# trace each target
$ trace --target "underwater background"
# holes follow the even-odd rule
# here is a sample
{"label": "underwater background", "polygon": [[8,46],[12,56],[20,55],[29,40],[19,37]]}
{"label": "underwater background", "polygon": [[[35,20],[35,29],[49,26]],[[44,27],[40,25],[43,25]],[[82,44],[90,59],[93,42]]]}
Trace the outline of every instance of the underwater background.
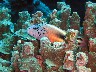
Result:
{"label": "underwater background", "polygon": [[96,72],[96,0],[0,0],[0,72]]}

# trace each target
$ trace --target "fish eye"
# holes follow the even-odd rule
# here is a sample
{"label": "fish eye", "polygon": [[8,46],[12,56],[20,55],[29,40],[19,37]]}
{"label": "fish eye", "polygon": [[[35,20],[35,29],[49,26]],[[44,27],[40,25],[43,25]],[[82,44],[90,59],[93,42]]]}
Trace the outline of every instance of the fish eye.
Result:
{"label": "fish eye", "polygon": [[53,46],[53,43],[51,43],[51,46]]}

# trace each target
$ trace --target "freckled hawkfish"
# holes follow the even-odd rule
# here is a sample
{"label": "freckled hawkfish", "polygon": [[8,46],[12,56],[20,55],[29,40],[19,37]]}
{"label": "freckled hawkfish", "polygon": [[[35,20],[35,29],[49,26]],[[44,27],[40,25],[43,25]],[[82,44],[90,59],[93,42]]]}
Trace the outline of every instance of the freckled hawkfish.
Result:
{"label": "freckled hawkfish", "polygon": [[55,26],[50,24],[43,23],[41,24],[35,24],[31,26],[27,29],[27,33],[32,36],[39,40],[43,37],[47,37],[51,42],[63,42],[65,38],[66,34],[67,33],[63,30],[62,30],[59,28]]}

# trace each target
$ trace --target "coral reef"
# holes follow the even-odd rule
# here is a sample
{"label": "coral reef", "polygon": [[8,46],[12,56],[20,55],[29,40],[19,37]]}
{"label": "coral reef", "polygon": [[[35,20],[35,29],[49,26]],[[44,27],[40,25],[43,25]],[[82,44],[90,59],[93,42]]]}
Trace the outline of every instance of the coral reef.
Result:
{"label": "coral reef", "polygon": [[73,12],[72,16],[69,17],[70,24],[70,28],[73,29],[80,31],[80,18],[78,14],[76,13],[78,12]]}
{"label": "coral reef", "polygon": [[[19,29],[23,28],[27,29],[25,28],[29,27],[25,25],[25,23],[26,21],[31,19],[30,14],[29,15],[28,11],[21,11],[23,12],[19,12],[19,18],[17,22],[17,25]],[[19,28],[19,27],[20,27],[21,28]]]}
{"label": "coral reef", "polygon": [[85,33],[88,37],[89,38],[95,38],[96,36],[96,31],[95,18],[96,17],[95,10],[95,4],[91,2],[87,2],[86,5],[86,9],[87,7],[85,14],[85,21],[83,23],[84,31],[84,35]]}
{"label": "coral reef", "polygon": [[59,12],[58,10],[58,15],[61,19],[62,20],[60,25],[59,25],[61,29],[67,30],[69,28],[69,24],[68,20],[69,22],[69,18],[71,11],[71,9],[69,5],[65,5],[67,4],[64,2],[57,2],[57,8],[61,9],[60,10]]}
{"label": "coral reef", "polygon": [[92,52],[96,52],[96,38],[90,38],[89,41],[89,50]]}
{"label": "coral reef", "polygon": [[[75,72],[95,72],[96,70],[96,3],[88,2],[86,2],[86,10],[82,28],[80,25],[80,18],[77,12],[72,12],[72,15],[71,12],[71,7],[64,2],[57,2],[57,8],[59,9],[53,9],[52,13],[49,8],[39,0],[35,0],[31,3],[29,4],[30,6],[33,2],[36,8],[34,13],[31,16],[30,12],[26,11],[27,10],[21,11],[22,7],[19,9],[17,8],[19,6],[27,5],[27,3],[29,2],[21,0],[19,3],[23,2],[21,3],[24,3],[22,5],[18,4],[17,7],[15,8],[14,8],[16,6],[14,4],[12,9],[8,9],[7,7],[0,4],[0,72],[64,72],[68,71]],[[13,7],[14,9],[18,9],[17,11],[18,13],[19,18],[18,18],[17,22],[14,23],[11,21],[13,17],[12,18],[10,13],[12,13]],[[12,3],[12,4],[15,3],[12,0],[6,1],[5,1],[7,4]],[[14,0],[17,2],[18,2],[18,0]]]}
{"label": "coral reef", "polygon": [[20,72],[24,71],[33,72],[38,71],[42,72],[42,68],[41,68],[39,63],[37,59],[35,58],[37,57],[34,57],[35,48],[33,44],[31,43],[33,42],[23,42],[22,44],[21,40],[18,40],[18,41],[17,45],[13,47],[12,56],[11,60],[12,64],[13,68],[14,66],[14,71],[19,71],[17,72],[22,71]]}
{"label": "coral reef", "polygon": [[77,71],[80,72],[91,72],[91,69],[90,68],[86,68],[86,65],[88,61],[88,57],[85,53],[81,52],[80,52],[76,54],[76,63]]}
{"label": "coral reef", "polygon": [[43,18],[43,13],[40,11],[38,11],[34,14],[32,14],[32,18],[33,17],[31,21],[33,23],[31,24],[43,23],[47,21],[45,20],[47,19]]}
{"label": "coral reef", "polygon": [[66,49],[64,45],[64,42],[57,42],[51,43],[47,37],[43,37],[42,39],[41,37],[40,44],[40,53],[44,60],[44,62],[46,65],[47,69],[45,70],[49,71],[53,71],[51,70],[56,71],[58,71],[58,68],[63,65],[62,61],[63,63],[63,58],[65,53],[65,49]]}
{"label": "coral reef", "polygon": [[66,52],[63,63],[64,63],[63,68],[64,69],[71,71],[74,71],[75,67],[74,63],[75,65],[74,53],[73,51],[66,51]]}

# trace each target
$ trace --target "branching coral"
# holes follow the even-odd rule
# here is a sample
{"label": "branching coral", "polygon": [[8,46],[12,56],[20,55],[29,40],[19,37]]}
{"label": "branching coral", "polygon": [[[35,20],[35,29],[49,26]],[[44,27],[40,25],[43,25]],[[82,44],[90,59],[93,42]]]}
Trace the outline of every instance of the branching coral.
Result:
{"label": "branching coral", "polygon": [[96,30],[95,26],[96,28],[94,21],[95,23],[95,18],[96,16],[94,8],[95,10],[95,4],[91,2],[87,2],[86,5],[87,10],[86,8],[85,19],[85,21],[83,23],[84,28],[84,32],[89,38],[93,38],[96,37]]}
{"label": "branching coral", "polygon": [[50,15],[50,20],[49,24],[56,25],[54,26],[60,27],[58,26],[62,23],[61,22],[57,17],[57,10],[55,8],[52,13]]}
{"label": "branching coral", "polygon": [[89,47],[90,49],[89,50],[93,52],[96,52],[96,38],[90,38],[89,41]]}
{"label": "branching coral", "polygon": [[[18,72],[25,72],[23,71],[30,72],[52,72],[54,71],[59,72],[63,72],[67,70],[70,71],[79,71],[77,72],[85,71],[90,72],[92,69],[92,72],[96,71],[95,66],[96,56],[94,56],[96,51],[96,26],[96,4],[91,2],[87,2],[86,4],[85,21],[84,19],[82,30],[81,31],[80,23],[80,18],[77,12],[73,12],[71,17],[71,9],[69,5],[65,5],[67,4],[64,2],[58,2],[57,4],[57,8],[59,9],[54,9],[52,12],[52,14],[48,8],[47,7],[48,12],[44,11],[50,16],[46,16],[46,19],[43,12],[40,12],[44,9],[39,6],[46,6],[39,0],[35,0],[32,2],[37,5],[36,7],[42,10],[40,11],[35,11],[37,12],[31,15],[33,16],[31,17],[28,11],[25,11],[19,12],[19,18],[17,21],[17,23],[12,23],[11,20],[11,16],[9,13],[10,10],[9,9],[4,7],[0,7],[0,56],[0,70],[4,72],[4,68],[6,68],[5,71],[8,72],[13,72],[11,71]],[[91,61],[90,56],[94,62],[93,64],[92,62],[92,66],[90,65]],[[84,34],[80,34],[83,33],[82,31],[84,31]],[[33,28],[35,30],[32,30],[32,26]],[[60,28],[64,30],[62,30],[58,29]],[[27,32],[28,29],[28,34]],[[86,64],[88,63],[89,65]],[[94,67],[93,65],[94,63]]]}
{"label": "branching coral", "polygon": [[75,41],[77,41],[78,33],[80,31],[72,29],[68,29],[67,31],[66,40],[68,43],[68,47],[67,48],[71,50],[77,50],[78,46],[77,42]]}
{"label": "branching coral", "polygon": [[1,36],[0,40],[2,38],[2,34],[4,34],[6,32],[14,32],[14,26],[12,22],[11,21],[11,15],[9,13],[10,10],[9,9],[4,7],[0,7],[0,38]]}
{"label": "branching coral", "polygon": [[77,71],[82,72],[82,71],[85,72],[83,71],[87,72],[91,72],[91,69],[90,68],[86,68],[86,65],[88,61],[88,57],[85,53],[81,52],[80,52],[76,54],[76,63]]}
{"label": "branching coral", "polygon": [[64,63],[63,68],[64,69],[74,71],[75,68],[74,63],[75,65],[74,53],[73,51],[66,51],[66,52],[63,63]]}
{"label": "branching coral", "polygon": [[9,13],[7,13],[11,11],[7,8],[3,7],[1,7],[0,10],[0,19],[1,21],[7,19],[5,20],[10,20],[10,16],[11,17]]}
{"label": "branching coral", "polygon": [[30,25],[24,23],[27,21],[30,21],[31,18],[29,13],[27,12],[29,11],[21,11],[23,12],[19,12],[19,18],[16,25],[15,24],[15,28],[18,28],[14,30],[23,29],[28,29],[26,28]]}
{"label": "branching coral", "polygon": [[21,29],[17,31],[14,33],[17,37],[18,35],[19,40],[21,37],[21,39],[26,40],[37,40],[35,38],[30,36],[27,34],[27,30],[23,29]]}
{"label": "branching coral", "polygon": [[33,24],[42,23],[44,22],[44,19],[42,18],[43,14],[41,11],[38,11],[34,14],[32,14],[33,17],[32,22]]}
{"label": "branching coral", "polygon": [[[9,34],[7,33],[7,34],[2,34],[4,39],[1,40],[1,44],[0,45],[1,46],[0,49],[1,49],[1,51],[3,53],[5,52],[5,55],[6,53],[9,53],[9,55],[11,50],[12,50],[12,47],[14,43],[13,41],[14,41],[14,38],[13,35],[9,33]],[[13,43],[13,44],[12,44]]]}
{"label": "branching coral", "polygon": [[24,70],[34,72],[34,71],[38,71],[42,72],[42,69],[39,64],[38,61],[34,56],[35,47],[33,46],[32,42],[25,42],[23,43],[19,40],[17,44],[18,45],[14,47],[14,51],[12,53],[12,57],[11,61],[13,66],[15,70],[24,71]]}
{"label": "branching coral", "polygon": [[61,9],[59,12],[58,10],[58,14],[61,19],[61,21],[60,28],[63,29],[67,30],[69,27],[69,22],[68,24],[69,19],[68,19],[70,15],[71,11],[71,9],[69,5],[67,5],[63,2],[57,2],[57,5],[59,9]]}
{"label": "branching coral", "polygon": [[79,32],[80,26],[80,18],[78,14],[76,13],[78,12],[73,12],[72,16],[69,17],[70,23],[70,28],[73,29],[78,30]]}
{"label": "branching coral", "polygon": [[[65,52],[65,47],[63,42],[52,43],[47,39],[49,38],[43,37],[45,38],[41,38],[40,43],[41,43],[40,46],[40,51],[41,55],[45,61],[45,65],[46,63],[48,68],[49,66],[49,71],[51,69],[52,71],[53,67],[56,68],[57,71],[60,65],[61,67],[63,59]],[[49,62],[50,62],[50,63],[49,64]]]}

